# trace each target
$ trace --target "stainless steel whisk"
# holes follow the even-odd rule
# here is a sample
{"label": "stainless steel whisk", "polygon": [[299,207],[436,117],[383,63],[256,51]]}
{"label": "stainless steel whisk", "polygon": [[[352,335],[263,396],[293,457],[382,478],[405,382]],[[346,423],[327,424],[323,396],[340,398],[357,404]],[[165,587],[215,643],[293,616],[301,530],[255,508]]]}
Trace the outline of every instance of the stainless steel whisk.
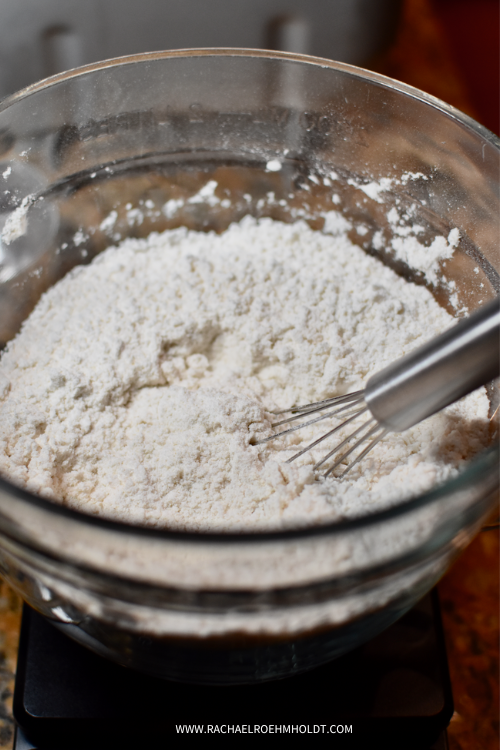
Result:
{"label": "stainless steel whisk", "polygon": [[366,442],[370,441],[340,475],[342,477],[371,450],[389,431],[402,432],[499,376],[500,372],[500,296],[426,344],[388,366],[371,377],[363,390],[274,413],[276,416],[287,414],[293,415],[274,424],[275,428],[320,412],[326,412],[315,418],[256,442],[262,444],[330,417],[340,415],[346,419],[287,460],[290,463],[365,414],[368,418],[314,466],[315,471],[354,440],[352,445],[335,459],[324,475],[326,477],[348,457]]}

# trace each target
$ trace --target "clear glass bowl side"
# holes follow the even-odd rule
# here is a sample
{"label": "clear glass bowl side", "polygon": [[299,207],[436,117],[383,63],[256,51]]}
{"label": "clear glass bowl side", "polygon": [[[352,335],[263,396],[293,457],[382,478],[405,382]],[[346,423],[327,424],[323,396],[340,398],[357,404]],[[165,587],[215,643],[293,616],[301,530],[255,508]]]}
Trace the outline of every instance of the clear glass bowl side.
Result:
{"label": "clear glass bowl side", "polygon": [[[425,285],[454,316],[498,294],[498,142],[481,127],[436,100],[387,79],[348,66],[276,54],[202,51],[140,56],[61,76],[0,103],[0,230],[7,225],[9,242],[3,242],[0,270],[0,341],[13,337],[44,291],[76,265],[86,263],[111,244],[175,227],[220,231],[247,214],[291,221],[303,218],[320,231],[330,211],[351,221],[350,239],[413,282]],[[347,524],[278,534],[224,536],[169,534],[104,522],[38,499],[2,480],[0,488],[0,563],[3,573],[32,605],[119,661],[131,647],[122,634],[147,634],[158,638],[247,639],[305,638],[347,626],[338,644],[363,640],[382,622],[398,616],[432,586],[490,513],[498,480],[498,461],[494,451],[480,457],[457,479],[425,497]],[[394,207],[408,224],[419,223],[425,245],[457,228],[460,240],[452,258],[438,265],[431,284],[422,269],[410,267],[390,249],[395,228],[387,216]],[[137,659],[127,663],[144,667],[149,658],[134,639]],[[215,183],[210,196],[198,198],[203,187]],[[325,652],[335,652],[333,635]]]}

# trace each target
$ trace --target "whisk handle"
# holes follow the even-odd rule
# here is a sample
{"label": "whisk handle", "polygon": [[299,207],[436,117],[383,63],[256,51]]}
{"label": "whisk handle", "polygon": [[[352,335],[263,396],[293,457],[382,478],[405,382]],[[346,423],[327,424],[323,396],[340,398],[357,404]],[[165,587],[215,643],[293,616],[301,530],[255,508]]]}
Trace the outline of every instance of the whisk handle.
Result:
{"label": "whisk handle", "polygon": [[450,329],[421,347],[393,363],[370,378],[365,389],[365,400],[372,414],[383,427],[398,432],[402,432],[500,375],[500,296],[470,315]]}

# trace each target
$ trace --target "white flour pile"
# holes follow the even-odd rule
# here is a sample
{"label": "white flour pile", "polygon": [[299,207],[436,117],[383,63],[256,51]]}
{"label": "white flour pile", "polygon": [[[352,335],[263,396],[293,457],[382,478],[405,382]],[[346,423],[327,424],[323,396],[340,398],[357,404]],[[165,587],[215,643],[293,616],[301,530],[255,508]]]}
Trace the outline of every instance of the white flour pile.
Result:
{"label": "white flour pile", "polygon": [[450,326],[452,320],[424,288],[406,282],[350,242],[345,233],[334,237],[311,230],[305,223],[286,224],[248,218],[219,235],[175,230],[143,240],[128,240],[102,254],[90,266],[78,267],[46,293],[0,361],[0,470],[18,484],[83,511],[137,523],[187,529],[277,528],[363,513],[421,492],[455,475],[463,463],[486,445],[488,401],[482,390],[405,433],[389,436],[343,480],[317,480],[311,468],[333,445],[327,442],[289,466],[284,461],[332,426],[329,421],[261,446],[251,445],[252,437],[270,434],[270,411],[360,389],[373,372]]}

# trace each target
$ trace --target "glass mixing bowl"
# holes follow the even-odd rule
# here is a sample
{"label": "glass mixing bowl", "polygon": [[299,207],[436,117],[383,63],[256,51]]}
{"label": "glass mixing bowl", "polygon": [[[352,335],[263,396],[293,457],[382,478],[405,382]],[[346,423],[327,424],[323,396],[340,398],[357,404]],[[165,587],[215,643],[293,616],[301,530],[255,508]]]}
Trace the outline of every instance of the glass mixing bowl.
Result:
{"label": "glass mixing bowl", "polygon": [[[0,103],[0,229],[4,228],[0,272],[0,340],[11,340],[43,292],[77,264],[88,263],[99,252],[124,238],[183,225],[196,229],[221,231],[248,213],[289,222],[300,216],[320,231],[325,210],[337,210],[364,232],[351,231],[351,240],[413,282],[427,285],[440,304],[457,317],[499,293],[498,222],[499,142],[491,133],[448,105],[401,83],[347,65],[298,55],[240,50],[186,50],[141,55],[109,61],[65,73],[28,88]],[[4,479],[0,481],[0,571],[26,601],[80,643],[121,664],[172,679],[204,683],[242,683],[278,678],[311,668],[357,646],[396,620],[435,584],[492,510],[498,481],[497,453],[492,447],[470,463],[458,478],[425,494],[363,517],[311,528],[269,533],[197,534],[137,527],[89,516],[28,493]],[[451,260],[438,264],[431,278],[422,265],[415,269],[389,250],[395,228],[387,216],[395,206],[421,228],[419,239],[426,247],[456,226],[461,238]]]}

